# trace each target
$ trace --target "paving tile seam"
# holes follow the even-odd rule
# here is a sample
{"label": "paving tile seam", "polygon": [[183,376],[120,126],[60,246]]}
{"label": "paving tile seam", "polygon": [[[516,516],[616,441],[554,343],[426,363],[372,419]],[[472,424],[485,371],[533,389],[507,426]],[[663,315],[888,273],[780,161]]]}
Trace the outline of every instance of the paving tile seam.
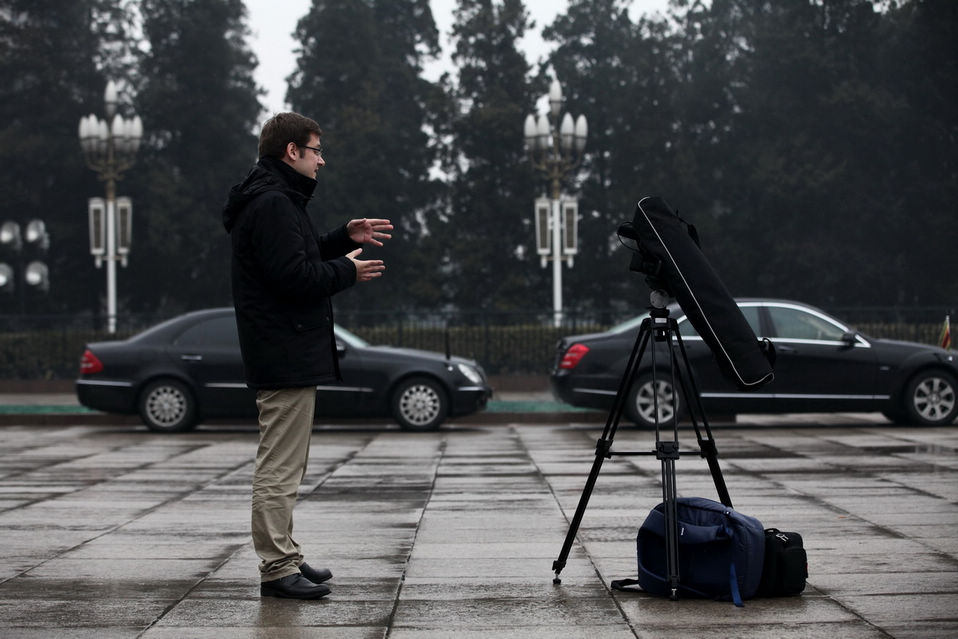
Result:
{"label": "paving tile seam", "polygon": [[[937,500],[945,501],[954,504],[954,500],[945,499],[940,495],[934,493],[928,490],[913,486],[903,482],[888,474],[879,472],[874,474],[877,480],[895,485],[906,490],[910,493],[919,495]],[[942,472],[953,476],[952,479],[958,478],[958,472],[949,469]]]}
{"label": "paving tile seam", "polygon": [[[924,540],[924,538],[907,535],[893,528],[856,513],[835,507],[833,510],[847,512],[849,516],[866,523],[893,538],[910,540],[923,547],[926,551],[935,556],[941,561],[951,564],[953,570],[958,571],[958,559],[953,555],[943,551],[932,543]],[[822,504],[831,506],[828,503],[823,501]]]}
{"label": "paving tile seam", "polygon": [[[777,473],[756,471],[732,463],[739,473],[757,478],[769,484],[780,487],[784,492],[789,492],[822,509],[840,514],[857,521],[862,522],[894,538],[904,539],[906,536],[894,530],[838,505],[821,496],[800,490],[776,479]],[[845,600],[851,595],[843,596],[838,593],[833,593],[828,589],[816,585],[814,577],[809,576],[806,584],[820,592],[829,600],[841,609],[857,618],[859,622],[889,637],[895,636],[868,618],[851,603]],[[958,565],[958,560],[917,539],[912,540],[926,547],[932,554],[945,559],[950,563]],[[880,470],[866,472],[866,477],[881,482],[887,480],[879,475]],[[828,441],[843,446],[849,446],[842,441],[824,438]],[[837,472],[847,472],[849,468],[833,465]],[[855,468],[856,473],[861,475],[861,468]],[[899,487],[912,488],[908,486],[898,483]],[[804,455],[815,460],[816,456]],[[872,430],[863,428],[853,430]]]}
{"label": "paving tile seam", "polygon": [[[896,635],[886,629],[876,621],[872,621],[867,618],[864,611],[857,610],[853,607],[835,599],[831,596],[827,596],[830,600],[834,601],[844,610],[855,616],[860,623],[864,624],[867,628],[872,628],[879,632],[884,636],[894,639]],[[912,619],[911,622],[920,621],[920,619]]]}
{"label": "paving tile seam", "polygon": [[[64,457],[36,466],[31,466],[4,476],[3,480],[5,484],[18,477],[28,476],[38,472],[45,471],[49,472],[58,466],[117,452],[133,445],[128,443],[121,443],[107,450],[97,450],[88,454],[69,458]],[[74,494],[95,486],[114,480],[125,472],[129,472],[129,468],[123,468],[117,475],[87,483],[67,493],[63,493],[56,498],[69,494]],[[64,432],[61,439],[59,435],[54,445],[45,440],[42,445],[25,448],[15,451],[18,456],[25,450],[41,450],[57,444],[61,444],[71,441],[69,432]],[[49,496],[43,496],[28,502],[16,505],[9,508],[0,509],[1,514],[49,500]],[[73,429],[59,429],[63,431],[68,431]]]}
{"label": "paving tile seam", "polygon": [[[571,527],[572,521],[563,507],[562,501],[547,476],[543,471],[536,459],[532,449],[523,438],[522,434],[514,423],[507,426],[526,457],[535,468],[539,481],[551,494],[555,506],[565,521],[567,526]],[[639,637],[638,630],[634,626],[631,619],[624,609],[618,597],[615,597],[610,587],[605,581],[599,568],[577,531],[575,540],[588,560],[596,578],[612,601],[620,617],[619,624],[624,624],[635,637]],[[554,587],[562,587],[553,580]]]}
{"label": "paving tile seam", "polygon": [[[314,474],[309,469],[310,463],[307,459],[307,471],[298,490],[297,499],[297,504],[312,497],[315,492],[324,486],[328,482],[332,480],[336,473],[345,467],[351,462],[364,450],[369,447],[374,438],[365,437],[361,447],[350,450],[345,454],[332,460],[327,460],[325,470]],[[255,466],[255,455],[252,462]],[[307,484],[307,480],[313,483]]]}
{"label": "paving tile seam", "polygon": [[171,612],[217,572],[222,568],[246,547],[250,542],[248,541],[239,545],[230,553],[217,564],[214,568],[198,579],[189,587],[188,587],[178,599],[173,601],[162,610],[155,617],[137,636],[139,638],[155,627]]}
{"label": "paving tile seam", "polygon": [[417,539],[430,502],[435,491],[440,468],[447,449],[447,436],[443,436],[438,445],[431,470],[432,481],[430,483],[426,497],[420,509],[413,535],[403,558],[403,564],[392,606],[386,622],[386,628],[383,639],[389,639],[398,616],[402,597],[403,587]]}
{"label": "paving tile seam", "polygon": [[126,526],[151,514],[170,504],[183,500],[197,492],[215,483],[219,477],[226,477],[240,468],[248,464],[250,460],[245,460],[239,464],[228,469],[219,476],[208,481],[199,487],[194,486],[183,490],[157,504],[140,512],[135,516],[100,533],[86,539],[80,543],[65,549],[25,569],[20,571],[5,579],[0,579],[0,586],[10,580],[24,576],[31,571],[81,548],[87,544],[102,538],[119,530]]}
{"label": "paving tile seam", "polygon": [[[176,600],[172,602],[162,611],[151,622],[138,636],[142,636],[160,624],[166,616],[173,611],[208,580],[215,578],[215,574],[242,552],[252,543],[250,539],[239,545],[211,570],[197,580]],[[362,448],[350,450],[347,454],[334,460],[332,464],[327,465],[326,470],[320,473],[315,483],[310,490],[301,492],[297,496],[297,504],[306,500],[328,480],[340,468],[344,466],[360,452],[369,446],[374,438],[367,438]],[[255,464],[255,456],[252,460],[248,458],[198,489],[190,492],[191,495],[211,487],[221,480],[230,476],[249,464]]]}
{"label": "paving tile seam", "polygon": [[[870,518],[865,514],[850,510],[835,503],[826,496],[819,496],[787,485],[775,477],[779,474],[760,470],[753,471],[733,463],[729,464],[737,468],[739,473],[758,478],[769,484],[781,487],[783,491],[802,497],[805,501],[829,511],[841,514],[867,524],[892,538],[905,539],[910,537],[895,529]],[[880,469],[866,472],[866,476],[878,484],[891,484],[909,493],[948,503],[952,502],[932,493],[895,480],[886,476]],[[927,550],[958,569],[958,558],[943,552],[931,544],[919,538],[912,538]],[[847,472],[848,468],[836,467],[841,472]],[[880,454],[872,450],[869,454],[873,456]],[[897,456],[893,453],[887,453],[882,456]],[[836,442],[844,446],[848,446],[843,442]],[[862,469],[856,469],[860,475]]]}

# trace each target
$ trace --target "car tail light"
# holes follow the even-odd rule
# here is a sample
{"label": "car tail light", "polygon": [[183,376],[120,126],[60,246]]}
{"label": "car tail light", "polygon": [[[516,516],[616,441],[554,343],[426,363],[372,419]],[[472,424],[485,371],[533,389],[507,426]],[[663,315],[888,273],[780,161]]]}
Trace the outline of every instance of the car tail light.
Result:
{"label": "car tail light", "polygon": [[94,374],[102,371],[104,367],[101,361],[88,349],[83,354],[81,359],[80,368],[81,374]]}
{"label": "car tail light", "polygon": [[572,369],[576,367],[584,356],[589,352],[589,348],[582,344],[576,343],[566,350],[558,366],[561,369]]}

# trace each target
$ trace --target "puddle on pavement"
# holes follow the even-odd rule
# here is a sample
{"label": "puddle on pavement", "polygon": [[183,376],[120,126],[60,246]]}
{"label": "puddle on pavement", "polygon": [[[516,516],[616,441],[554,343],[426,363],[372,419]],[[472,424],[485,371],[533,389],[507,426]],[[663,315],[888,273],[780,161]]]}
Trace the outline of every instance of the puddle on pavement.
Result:
{"label": "puddle on pavement", "polygon": [[903,445],[863,447],[861,451],[871,454],[883,454],[887,455],[900,454],[912,454],[933,455],[954,454],[954,450],[943,446],[920,444],[907,444]]}

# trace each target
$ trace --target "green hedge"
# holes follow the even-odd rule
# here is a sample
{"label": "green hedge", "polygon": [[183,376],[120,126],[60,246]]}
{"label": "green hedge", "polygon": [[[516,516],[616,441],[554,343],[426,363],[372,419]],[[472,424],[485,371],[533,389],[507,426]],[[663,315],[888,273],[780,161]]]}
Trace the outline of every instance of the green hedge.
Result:
{"label": "green hedge", "polygon": [[[448,327],[448,350],[454,355],[477,360],[489,374],[499,375],[544,373],[552,367],[555,355],[556,341],[569,333],[568,329],[537,325],[518,325],[500,326],[487,325],[479,326]],[[355,333],[373,344],[387,344],[442,352],[446,352],[447,332],[443,327],[431,327],[416,329],[404,329],[401,334],[395,327],[355,329]],[[599,331],[605,327],[579,325],[576,333]]]}
{"label": "green hedge", "polygon": [[943,323],[886,323],[863,323],[856,325],[857,329],[865,335],[890,339],[909,341],[937,345],[940,339]]}
{"label": "green hedge", "polygon": [[45,330],[6,332],[0,333],[0,379],[36,380],[69,379],[76,377],[79,371],[80,360],[87,342],[122,338],[126,335],[106,335],[98,331],[70,329],[72,330]]}
{"label": "green hedge", "polygon": [[[454,326],[447,328],[435,325],[392,324],[356,328],[353,332],[371,343],[446,352],[447,339],[452,354],[477,360],[490,375],[529,374],[545,374],[554,365],[556,341],[571,332],[569,328],[537,324]],[[76,377],[85,344],[89,342],[125,338],[127,334],[108,335],[100,331],[75,329],[53,330],[48,329],[0,332],[0,379],[19,380],[71,379]],[[938,323],[871,323],[858,326],[867,335],[934,344],[938,342],[942,325]],[[599,332],[607,327],[596,324],[579,323],[575,328],[575,333]]]}

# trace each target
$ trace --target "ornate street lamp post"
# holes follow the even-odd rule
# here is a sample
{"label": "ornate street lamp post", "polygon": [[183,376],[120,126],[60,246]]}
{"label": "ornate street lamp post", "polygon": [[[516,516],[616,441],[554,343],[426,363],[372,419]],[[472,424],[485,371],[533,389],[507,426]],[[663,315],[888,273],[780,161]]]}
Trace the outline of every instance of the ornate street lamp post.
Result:
{"label": "ornate street lamp post", "polygon": [[544,195],[535,201],[535,221],[537,250],[544,268],[549,260],[553,262],[553,309],[555,326],[560,326],[562,318],[562,262],[567,260],[571,269],[577,249],[578,202],[576,198],[562,195],[562,181],[571,176],[582,160],[588,129],[585,116],[580,114],[576,120],[568,111],[560,118],[564,99],[560,83],[554,78],[551,84],[548,97],[550,107],[548,115],[527,115],[524,124],[525,148],[534,167],[545,175],[550,185],[549,198]]}
{"label": "ornate street lamp post", "polygon": [[81,118],[78,129],[80,142],[86,164],[95,171],[106,186],[106,199],[94,198],[89,199],[90,249],[98,269],[106,261],[108,331],[113,334],[116,330],[116,262],[120,261],[126,267],[131,240],[132,206],[129,198],[116,198],[116,182],[121,179],[123,172],[133,166],[143,131],[142,122],[139,116],[135,115],[130,119],[125,119],[117,113],[117,88],[112,80],[107,83],[104,96],[107,119],[100,119],[92,114]]}

